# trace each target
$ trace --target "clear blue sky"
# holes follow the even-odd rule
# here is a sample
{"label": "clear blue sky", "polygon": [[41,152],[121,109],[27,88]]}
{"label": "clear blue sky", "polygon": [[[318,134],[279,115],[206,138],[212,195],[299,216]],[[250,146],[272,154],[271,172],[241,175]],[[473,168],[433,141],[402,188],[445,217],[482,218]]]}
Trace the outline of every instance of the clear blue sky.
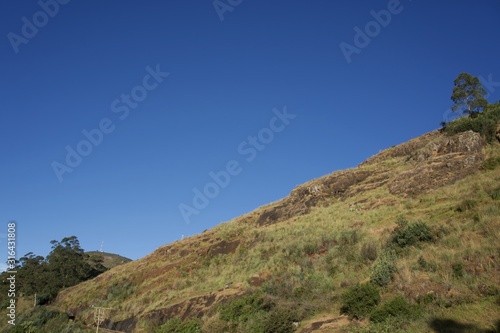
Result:
{"label": "clear blue sky", "polygon": [[[454,78],[463,71],[500,82],[500,4],[497,0],[467,1],[393,0],[350,1],[246,0],[241,2],[221,0],[217,12],[212,1],[96,1],[60,0],[56,9],[54,1],[45,0],[47,15],[36,1],[2,1],[0,5],[0,106],[0,219],[4,230],[0,230],[0,261],[5,262],[7,222],[17,220],[18,256],[31,252],[45,256],[50,250],[50,240],[76,235],[85,250],[97,250],[104,240],[104,250],[137,259],[162,245],[202,231],[287,195],[296,185],[340,169],[353,167],[378,151],[436,129],[451,104],[450,97]],[[197,203],[199,208],[187,224],[179,209],[180,204],[193,207],[194,187],[202,191],[211,180],[210,173],[226,169],[229,160],[232,174],[224,188],[209,187],[213,198]],[[72,173],[66,161],[67,147],[87,153],[79,162],[73,157]],[[109,133],[95,134],[91,154],[83,132],[101,127]],[[354,27],[371,29],[369,43],[357,34]],[[490,102],[500,100],[500,87],[491,86]],[[370,13],[389,9],[390,16],[380,14],[381,26]],[[352,45],[347,62],[341,45]],[[285,109],[290,119],[274,118]],[[59,166],[59,179],[54,170],[54,165]]]}

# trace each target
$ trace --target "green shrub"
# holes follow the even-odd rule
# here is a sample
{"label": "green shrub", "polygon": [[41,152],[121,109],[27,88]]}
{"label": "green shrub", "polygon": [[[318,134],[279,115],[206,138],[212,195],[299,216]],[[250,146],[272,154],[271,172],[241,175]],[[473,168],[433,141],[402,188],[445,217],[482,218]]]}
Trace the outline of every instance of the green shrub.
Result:
{"label": "green shrub", "polygon": [[416,296],[416,300],[417,304],[421,305],[425,305],[434,304],[438,302],[439,297],[434,293],[426,293],[428,294]]}
{"label": "green shrub", "polygon": [[459,278],[463,277],[464,273],[464,266],[462,262],[456,262],[452,264],[453,276],[457,278]]}
{"label": "green shrub", "polygon": [[295,331],[294,322],[298,322],[299,318],[296,311],[292,309],[284,307],[275,307],[267,314],[263,323],[263,333],[291,333]]}
{"label": "green shrub", "polygon": [[318,244],[312,243],[306,243],[303,248],[303,252],[307,255],[312,255],[318,252],[319,248]]}
{"label": "green shrub", "polygon": [[268,311],[272,306],[267,302],[265,302],[261,295],[257,294],[250,294],[240,297],[236,298],[227,303],[221,305],[219,308],[220,319],[224,321],[238,323],[242,322],[246,322],[253,316],[260,312]]}
{"label": "green shrub", "polygon": [[423,256],[420,256],[418,259],[418,263],[421,268],[426,269],[427,269],[428,265],[428,263]]}
{"label": "green shrub", "polygon": [[478,205],[477,201],[473,199],[466,199],[462,201],[461,201],[459,205],[457,206],[456,211],[459,212],[464,212],[472,210]]}
{"label": "green shrub", "polygon": [[[295,327],[292,323],[300,321],[306,315],[308,315],[308,310],[304,308],[295,306],[294,303],[288,303],[284,305],[278,302],[276,298],[271,298],[265,295],[255,293],[236,298],[225,304],[218,307],[220,321],[228,323],[229,331],[249,333],[290,333],[295,331]],[[223,327],[220,323],[216,325]]]}
{"label": "green shrub", "polygon": [[493,170],[499,166],[500,164],[500,157],[490,157],[484,161],[482,165],[483,169],[488,170]]}
{"label": "green shrub", "polygon": [[296,295],[295,291],[297,287],[292,281],[293,277],[288,275],[283,278],[279,279],[271,279],[267,281],[263,284],[262,289],[264,293],[284,299],[293,299]]}
{"label": "green shrub", "polygon": [[497,188],[489,192],[489,196],[490,195],[492,199],[496,200],[500,200],[500,187],[497,187]]}
{"label": "green shrub", "polygon": [[424,256],[420,256],[417,261],[419,266],[424,270],[433,272],[437,271],[438,267],[436,263],[434,262],[430,262],[426,260],[422,257]]}
{"label": "green shrub", "polygon": [[412,320],[417,319],[420,313],[419,306],[410,304],[407,299],[402,296],[397,296],[392,299],[378,308],[374,310],[370,316],[370,320],[373,322],[383,322],[391,318],[394,318],[408,320]]}
{"label": "green shrub", "polygon": [[379,303],[380,301],[380,296],[379,291],[377,287],[370,283],[363,284],[359,284],[348,289],[342,296],[342,302],[341,313],[347,314],[350,318],[362,319],[368,316]]}
{"label": "green shrub", "polygon": [[378,256],[378,250],[376,244],[372,242],[367,242],[369,243],[364,243],[361,248],[360,254],[361,258],[365,261],[374,261]]}
{"label": "green shrub", "polygon": [[423,222],[409,222],[403,219],[397,220],[397,226],[392,235],[390,241],[392,244],[396,245],[401,248],[413,245],[419,242],[433,241],[433,237],[430,228]]}
{"label": "green shrub", "polygon": [[370,279],[371,283],[381,286],[386,286],[391,280],[393,275],[396,270],[396,264],[395,266],[396,257],[394,254],[386,251],[387,252],[382,253],[372,266]]}
{"label": "green shrub", "polygon": [[463,117],[446,124],[444,131],[449,135],[450,135],[471,130],[472,131],[479,133],[484,137],[487,142],[492,143],[495,137],[497,124],[500,120],[500,104],[489,105],[484,112],[478,114],[474,118],[468,117]]}
{"label": "green shrub", "polygon": [[185,321],[180,320],[182,319],[176,318],[172,318],[165,323],[154,330],[154,333],[202,333],[200,320],[196,319],[192,319]]}

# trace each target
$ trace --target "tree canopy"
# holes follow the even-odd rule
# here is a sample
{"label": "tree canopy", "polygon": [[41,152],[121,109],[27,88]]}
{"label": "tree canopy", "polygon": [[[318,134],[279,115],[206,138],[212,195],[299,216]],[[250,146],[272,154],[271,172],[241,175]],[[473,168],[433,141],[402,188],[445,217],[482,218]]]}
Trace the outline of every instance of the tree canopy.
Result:
{"label": "tree canopy", "polygon": [[[60,290],[74,285],[97,276],[106,270],[102,263],[102,257],[94,256],[90,256],[82,249],[76,236],[64,237],[60,242],[55,240],[51,241],[52,249],[47,257],[38,256],[30,252],[19,259],[17,267],[17,291],[27,296],[37,294],[38,304],[46,304],[55,298]],[[9,287],[6,278],[6,273],[2,273],[0,281],[0,291]]]}
{"label": "tree canopy", "polygon": [[478,78],[462,71],[454,81],[454,86],[451,98],[454,103],[452,106],[452,112],[461,112],[462,114],[466,114],[473,117],[484,110],[488,103],[484,96],[486,95],[486,91]]}

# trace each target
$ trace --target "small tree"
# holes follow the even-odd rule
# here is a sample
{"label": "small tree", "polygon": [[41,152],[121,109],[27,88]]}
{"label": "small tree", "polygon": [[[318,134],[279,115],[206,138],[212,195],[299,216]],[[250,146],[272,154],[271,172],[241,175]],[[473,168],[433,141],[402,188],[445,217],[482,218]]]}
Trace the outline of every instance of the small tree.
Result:
{"label": "small tree", "polygon": [[464,72],[458,75],[454,82],[453,92],[451,98],[454,103],[451,108],[453,112],[462,112],[463,114],[467,114],[471,117],[473,117],[483,110],[488,104],[487,100],[484,97],[487,93],[478,78]]}

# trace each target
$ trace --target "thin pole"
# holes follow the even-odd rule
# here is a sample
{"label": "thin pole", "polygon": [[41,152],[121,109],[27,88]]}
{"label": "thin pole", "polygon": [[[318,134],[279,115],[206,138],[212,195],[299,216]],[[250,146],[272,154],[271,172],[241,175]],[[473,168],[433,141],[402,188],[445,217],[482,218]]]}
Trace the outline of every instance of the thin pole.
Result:
{"label": "thin pole", "polygon": [[111,310],[111,308],[96,307],[92,306],[96,309],[96,313],[95,311],[94,316],[96,324],[96,333],[98,333],[100,324],[104,321],[105,317],[105,313],[104,310]]}

